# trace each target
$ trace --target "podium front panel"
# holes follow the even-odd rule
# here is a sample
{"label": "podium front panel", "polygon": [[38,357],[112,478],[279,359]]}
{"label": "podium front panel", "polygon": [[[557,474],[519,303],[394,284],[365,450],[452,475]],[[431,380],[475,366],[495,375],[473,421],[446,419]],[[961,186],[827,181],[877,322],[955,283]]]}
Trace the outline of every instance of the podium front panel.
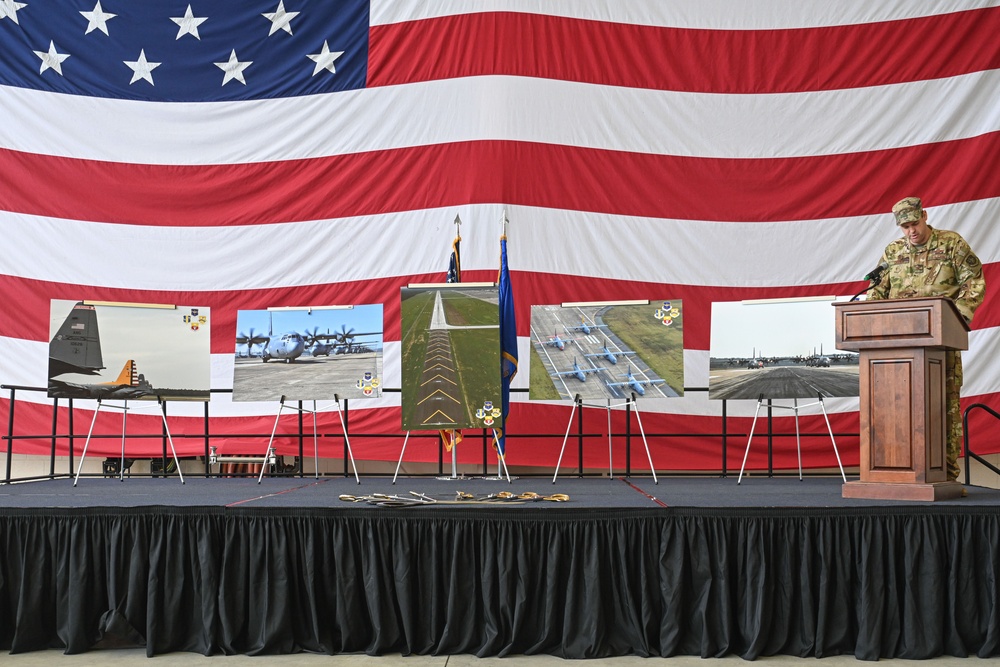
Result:
{"label": "podium front panel", "polygon": [[923,419],[922,401],[913,400],[920,381],[921,354],[919,349],[888,349],[868,352],[861,373],[861,406],[869,406],[861,421],[862,470],[861,477],[862,481],[904,483],[917,482],[917,456],[914,438],[921,438],[924,429],[916,427]]}
{"label": "podium front panel", "polygon": [[946,481],[944,453],[945,429],[944,393],[945,389],[945,351],[917,348],[866,350],[861,371],[861,481],[896,483],[929,483]]}

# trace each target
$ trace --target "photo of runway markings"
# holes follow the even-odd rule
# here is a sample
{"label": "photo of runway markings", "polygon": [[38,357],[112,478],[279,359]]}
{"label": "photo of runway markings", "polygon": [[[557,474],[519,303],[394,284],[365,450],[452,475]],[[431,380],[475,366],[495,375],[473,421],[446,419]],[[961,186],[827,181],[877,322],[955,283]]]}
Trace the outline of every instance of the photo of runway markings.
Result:
{"label": "photo of runway markings", "polygon": [[572,400],[577,396],[584,400],[607,400],[631,398],[669,398],[682,396],[684,388],[683,345],[683,307],[681,301],[661,299],[642,303],[610,303],[579,306],[541,305],[531,307],[531,353],[529,365],[529,400]]}
{"label": "photo of runway markings", "polygon": [[498,416],[501,396],[498,288],[494,286],[484,287],[455,285],[409,287],[401,289],[401,394],[403,430],[431,430],[457,428],[483,428],[492,426]]}
{"label": "photo of runway markings", "polygon": [[818,399],[830,397],[854,397],[859,395],[859,354],[837,351],[836,344],[834,297],[823,297],[761,302],[717,302],[712,304],[711,341],[709,372],[709,398],[730,400],[795,399]]}

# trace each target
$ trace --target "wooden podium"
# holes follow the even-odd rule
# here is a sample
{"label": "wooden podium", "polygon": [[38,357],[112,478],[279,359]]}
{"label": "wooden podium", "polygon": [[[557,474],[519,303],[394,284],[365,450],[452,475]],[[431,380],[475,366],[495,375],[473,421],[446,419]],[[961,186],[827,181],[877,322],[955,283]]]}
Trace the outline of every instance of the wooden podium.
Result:
{"label": "wooden podium", "polygon": [[947,481],[946,460],[946,429],[945,358],[946,350],[968,350],[968,326],[948,298],[921,298],[836,303],[836,345],[838,349],[860,352],[860,480],[843,484],[842,497],[933,501],[961,496],[961,484]]}

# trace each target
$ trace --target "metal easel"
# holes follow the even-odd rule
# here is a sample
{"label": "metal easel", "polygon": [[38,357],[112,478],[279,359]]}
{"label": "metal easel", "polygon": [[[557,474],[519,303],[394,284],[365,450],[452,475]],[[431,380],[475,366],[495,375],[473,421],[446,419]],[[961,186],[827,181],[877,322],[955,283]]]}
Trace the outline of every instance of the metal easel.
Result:
{"label": "metal easel", "polygon": [[[454,480],[459,479],[457,472],[457,445],[454,445],[451,450],[452,458],[452,473],[450,477],[438,477],[439,480]],[[505,472],[508,483],[512,483],[510,475],[506,465],[505,458],[499,454],[498,447],[498,471],[497,478],[502,479]],[[393,477],[392,484],[395,485],[404,455],[410,433],[408,430],[405,435],[400,455],[395,472]],[[499,442],[499,437],[495,429],[491,429],[493,436],[495,447]],[[457,429],[451,429],[453,433]]]}
{"label": "metal easel", "polygon": [[[285,397],[281,396],[279,408],[265,454],[262,458],[246,456],[232,456],[218,455],[214,446],[210,449],[209,462],[210,466],[221,463],[261,464],[261,469],[257,479],[259,485],[262,481],[266,465],[277,466],[277,456],[273,444],[281,414],[286,409],[301,413],[311,413],[313,417],[314,460],[315,476],[319,478],[318,451],[318,429],[316,421],[316,414],[325,411],[316,407],[317,402],[313,399],[313,408],[311,409],[289,406],[285,404]],[[335,395],[335,400],[344,432],[345,441],[358,484],[360,482],[339,403],[339,397]]]}
{"label": "metal easel", "polygon": [[[452,461],[452,473],[450,477],[440,477],[436,479],[444,480],[454,480],[459,479],[457,472],[457,456],[456,447],[454,444],[451,449]],[[409,429],[405,435],[396,469],[393,477],[392,484],[394,485],[398,476],[401,465],[410,434]],[[450,429],[453,437],[453,443],[456,429]]]}
{"label": "metal easel", "polygon": [[[134,407],[129,407],[127,399],[123,399],[121,406],[105,403],[98,397],[97,404],[84,445],[76,474],[74,478],[73,486],[76,487],[79,479],[98,414],[102,408],[122,410],[122,418],[121,459],[119,469],[119,480],[124,482],[124,471],[126,428],[128,411],[138,409]],[[166,418],[164,403],[161,399],[157,398],[157,402],[163,422],[165,431],[173,456],[175,464],[181,483],[185,484],[176,450],[171,436]],[[144,408],[150,406],[145,404]]]}
{"label": "metal easel", "polygon": [[[499,444],[499,436],[496,429],[491,429],[493,437],[493,442],[494,448],[497,452],[498,462],[497,476],[495,479],[503,480],[505,474],[507,483],[513,483],[505,460],[505,453],[501,455]],[[493,479],[495,478],[485,478],[488,479]]]}
{"label": "metal easel", "polygon": [[582,412],[583,407],[592,407],[605,409],[607,414],[608,432],[609,479],[613,479],[611,412],[612,408],[632,406],[635,413],[649,463],[654,482],[658,484],[648,444],[637,405],[636,396],[634,392],[622,403],[612,404],[611,399],[607,399],[606,405],[592,404],[584,404],[578,393],[574,398],[573,408],[571,411],[552,482],[554,485],[556,481],[572,424],[573,417],[578,406]]}
{"label": "metal easel", "polygon": [[[803,408],[820,405],[826,423],[843,481],[847,482],[846,475],[839,454],[830,422],[825,408],[825,404],[822,396],[818,396],[818,401],[800,406],[797,403],[797,399],[793,399],[793,406],[771,405],[775,409],[788,409],[794,412],[795,418],[796,440],[798,460],[799,481],[803,480],[799,420],[799,411]],[[764,398],[760,395],[757,402],[757,406],[751,428],[737,484],[741,482],[748,456],[751,442],[753,437],[756,423]]]}

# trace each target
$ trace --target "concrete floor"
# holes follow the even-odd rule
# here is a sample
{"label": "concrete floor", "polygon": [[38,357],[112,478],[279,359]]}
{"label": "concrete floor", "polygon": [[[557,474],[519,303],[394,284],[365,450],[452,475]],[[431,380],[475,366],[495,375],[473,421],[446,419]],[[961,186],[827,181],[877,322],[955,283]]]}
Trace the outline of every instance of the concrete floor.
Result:
{"label": "concrete floor", "polygon": [[[226,667],[266,664],[270,667],[316,667],[320,665],[342,667],[386,667],[403,664],[407,667],[509,667],[513,665],[532,667],[555,667],[560,665],[579,664],[589,667],[624,667],[654,664],[663,664],[672,667],[732,667],[750,664],[736,655],[714,660],[685,656],[662,659],[650,659],[631,656],[615,658],[571,661],[551,656],[519,656],[480,658],[470,655],[440,656],[409,656],[391,655],[374,657],[365,655],[346,655],[330,656],[311,654],[271,656],[204,656],[193,653],[173,653],[147,658],[143,649],[94,650],[85,654],[65,655],[58,651],[42,651],[12,655],[0,653],[0,662],[6,667],[48,667],[55,664],[61,667],[128,667],[153,664],[157,667],[187,667],[193,663]],[[774,656],[757,659],[753,664],[768,667],[797,667],[806,662],[819,667],[862,667],[873,663],[859,661],[849,655],[818,659]],[[976,657],[971,663],[964,658],[942,657],[930,661],[937,667],[955,667],[982,664]],[[879,667],[914,667],[914,661],[898,659],[883,659],[877,663]]]}

